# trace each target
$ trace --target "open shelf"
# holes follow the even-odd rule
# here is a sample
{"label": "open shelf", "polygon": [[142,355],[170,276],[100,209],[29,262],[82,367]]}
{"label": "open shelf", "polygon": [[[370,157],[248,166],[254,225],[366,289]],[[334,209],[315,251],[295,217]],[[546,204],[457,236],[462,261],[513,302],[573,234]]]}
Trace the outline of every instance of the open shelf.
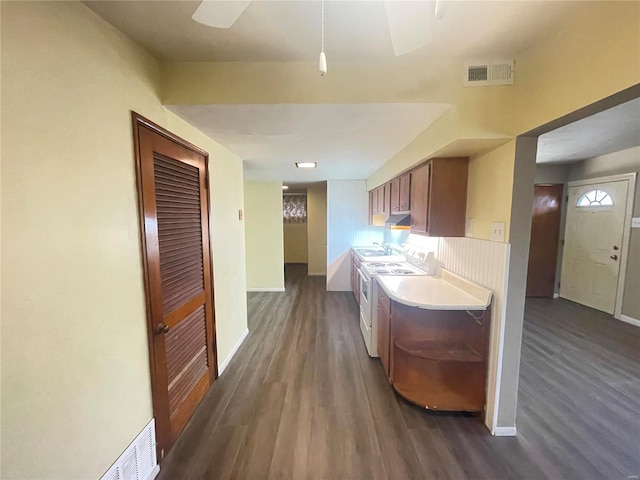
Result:
{"label": "open shelf", "polygon": [[456,343],[448,343],[441,341],[413,340],[404,339],[401,341],[395,340],[394,346],[410,355],[429,360],[439,361],[460,362],[475,363],[483,361],[483,357],[466,344],[458,342]]}

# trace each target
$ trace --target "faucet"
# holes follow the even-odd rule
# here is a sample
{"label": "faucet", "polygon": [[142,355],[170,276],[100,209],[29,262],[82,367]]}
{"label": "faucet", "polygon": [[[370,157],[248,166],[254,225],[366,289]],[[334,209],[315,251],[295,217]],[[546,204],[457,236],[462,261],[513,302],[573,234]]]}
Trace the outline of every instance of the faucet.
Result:
{"label": "faucet", "polygon": [[393,255],[393,250],[390,246],[389,244],[385,243],[383,244],[384,248],[385,255]]}

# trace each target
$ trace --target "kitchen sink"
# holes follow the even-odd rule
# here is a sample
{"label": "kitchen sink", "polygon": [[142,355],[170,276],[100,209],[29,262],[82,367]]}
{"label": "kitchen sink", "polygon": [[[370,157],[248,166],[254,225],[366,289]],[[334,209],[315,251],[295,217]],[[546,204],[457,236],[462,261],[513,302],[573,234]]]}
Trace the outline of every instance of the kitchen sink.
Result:
{"label": "kitchen sink", "polygon": [[357,249],[357,252],[364,257],[371,256],[384,256],[385,254],[385,250],[383,249]]}

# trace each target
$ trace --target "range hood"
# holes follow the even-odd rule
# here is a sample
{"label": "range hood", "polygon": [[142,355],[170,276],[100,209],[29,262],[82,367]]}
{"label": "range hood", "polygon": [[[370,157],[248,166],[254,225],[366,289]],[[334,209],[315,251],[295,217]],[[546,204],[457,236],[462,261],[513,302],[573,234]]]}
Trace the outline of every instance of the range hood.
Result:
{"label": "range hood", "polygon": [[389,216],[385,223],[385,228],[397,230],[406,230],[410,229],[410,214],[394,214]]}

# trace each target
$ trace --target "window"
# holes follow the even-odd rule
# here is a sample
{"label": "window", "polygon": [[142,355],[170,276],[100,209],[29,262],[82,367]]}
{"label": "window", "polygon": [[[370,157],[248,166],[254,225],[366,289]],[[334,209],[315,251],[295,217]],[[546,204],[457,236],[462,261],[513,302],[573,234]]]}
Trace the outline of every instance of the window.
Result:
{"label": "window", "polygon": [[591,190],[580,197],[577,204],[578,207],[596,207],[611,206],[613,205],[613,201],[610,195],[606,192],[602,190]]}
{"label": "window", "polygon": [[302,194],[299,195],[295,194],[288,194],[283,196],[283,222],[286,224],[303,224],[307,222],[306,199],[306,195]]}

